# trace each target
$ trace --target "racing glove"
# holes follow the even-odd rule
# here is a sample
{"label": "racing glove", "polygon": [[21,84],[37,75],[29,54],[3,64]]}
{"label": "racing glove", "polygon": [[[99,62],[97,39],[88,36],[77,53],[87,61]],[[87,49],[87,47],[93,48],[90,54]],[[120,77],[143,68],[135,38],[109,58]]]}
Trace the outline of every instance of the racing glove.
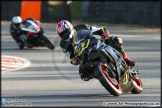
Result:
{"label": "racing glove", "polygon": [[103,33],[101,38],[102,40],[105,39],[109,39],[110,38],[109,33],[107,29],[105,29]]}
{"label": "racing glove", "polygon": [[39,24],[40,24],[42,23],[38,20],[35,21]]}
{"label": "racing glove", "polygon": [[74,65],[79,65],[80,63],[79,59],[78,61],[76,57],[75,57],[71,59],[70,58],[70,63]]}

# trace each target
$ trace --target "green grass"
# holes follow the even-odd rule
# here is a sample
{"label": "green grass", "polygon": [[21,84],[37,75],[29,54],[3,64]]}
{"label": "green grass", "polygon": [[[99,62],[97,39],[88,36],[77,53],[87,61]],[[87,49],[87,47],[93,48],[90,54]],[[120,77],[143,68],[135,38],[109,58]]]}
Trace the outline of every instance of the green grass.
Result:
{"label": "green grass", "polygon": [[75,1],[73,0],[71,4],[71,10],[72,20],[78,21],[82,21],[82,1]]}

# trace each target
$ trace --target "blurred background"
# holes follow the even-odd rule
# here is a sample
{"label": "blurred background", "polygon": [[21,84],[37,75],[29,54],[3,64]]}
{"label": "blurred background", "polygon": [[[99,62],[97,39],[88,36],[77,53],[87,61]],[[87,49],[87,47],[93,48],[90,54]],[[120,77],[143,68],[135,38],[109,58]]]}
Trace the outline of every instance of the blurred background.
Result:
{"label": "blurred background", "polygon": [[[86,22],[100,22],[112,24],[133,24],[145,26],[156,27],[160,27],[161,25],[161,2],[159,1],[74,1],[70,0],[66,1],[52,1],[46,0],[48,1],[1,1],[1,20],[7,21],[11,21],[12,17],[18,15],[23,17],[23,19],[24,19],[28,17],[33,17],[43,22],[51,23],[60,21],[61,20],[65,19],[71,22],[75,21]],[[37,4],[32,4],[35,2]],[[30,2],[30,4],[28,3],[26,2]]]}

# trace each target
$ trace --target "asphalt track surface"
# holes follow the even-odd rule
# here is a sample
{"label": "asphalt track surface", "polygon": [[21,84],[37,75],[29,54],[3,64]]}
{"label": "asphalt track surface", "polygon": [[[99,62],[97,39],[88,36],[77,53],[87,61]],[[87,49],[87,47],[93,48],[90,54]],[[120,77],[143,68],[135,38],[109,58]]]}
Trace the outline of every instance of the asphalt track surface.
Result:
{"label": "asphalt track surface", "polygon": [[16,106],[21,106],[20,103],[23,102],[23,106],[36,107],[52,106],[53,107],[63,106],[70,107],[82,106],[84,107],[88,106],[95,107],[123,107],[139,107],[135,105],[144,106],[161,106],[161,75],[160,66],[161,62],[160,52],[161,54],[160,45],[161,40],[160,34],[160,30],[156,29],[156,30],[140,28],[125,28],[123,29],[119,27],[117,28],[110,27],[108,28],[111,35],[115,35],[122,38],[124,47],[128,55],[132,60],[136,60],[138,62],[134,69],[138,69],[140,73],[140,77],[143,83],[144,89],[142,93],[140,94],[123,93],[121,96],[117,97],[112,96],[99,82],[98,80],[94,79],[87,82],[81,80],[78,71],[78,66],[74,66],[69,63],[67,58],[62,52],[59,46],[60,39],[57,37],[55,29],[55,24],[47,25],[42,25],[48,38],[55,42],[56,48],[54,51],[44,47],[39,47],[31,49],[26,48],[22,50],[19,50],[18,46],[11,37],[9,33],[9,25],[4,23],[1,27],[1,55],[8,55],[23,58],[29,60],[31,63],[31,65],[25,68],[18,70],[6,72],[1,72],[1,94],[2,99],[6,99],[10,106],[14,106],[19,103],[20,104]]}

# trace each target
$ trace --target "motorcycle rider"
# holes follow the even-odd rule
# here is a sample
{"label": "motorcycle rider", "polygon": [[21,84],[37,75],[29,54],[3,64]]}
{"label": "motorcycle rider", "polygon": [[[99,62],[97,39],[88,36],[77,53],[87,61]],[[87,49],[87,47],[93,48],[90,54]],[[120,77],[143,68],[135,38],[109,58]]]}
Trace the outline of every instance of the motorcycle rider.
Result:
{"label": "motorcycle rider", "polygon": [[[32,18],[28,18],[24,20],[21,20],[23,19],[19,16],[14,16],[12,19],[12,21],[10,25],[10,33],[13,39],[15,40],[21,50],[25,45],[24,43],[19,37],[21,36],[24,31],[21,30],[21,25],[23,25],[27,20],[31,20],[35,22],[40,23],[39,21]],[[44,30],[41,28],[42,33],[44,33]],[[31,47],[29,44],[27,47]]]}
{"label": "motorcycle rider", "polygon": [[[109,31],[106,28],[102,27],[98,28],[94,26],[92,26],[85,24],[81,24],[74,26],[68,21],[66,20],[62,20],[57,24],[56,28],[57,34],[61,37],[60,46],[65,54],[69,57],[70,61],[71,64],[75,65],[79,65],[80,63],[76,58],[74,54],[74,52],[72,44],[73,40],[73,36],[74,32],[83,29],[92,30],[93,34],[95,35],[99,35],[101,36],[101,40],[105,39],[105,43],[110,45],[117,50],[122,54],[124,59],[129,66],[133,67],[136,63],[136,61],[131,61],[128,57],[126,53],[123,48],[122,41],[122,39],[118,37],[112,36],[109,35]],[[84,69],[79,69],[79,73],[82,80],[85,81],[89,81],[92,77],[84,71],[81,71]]]}

